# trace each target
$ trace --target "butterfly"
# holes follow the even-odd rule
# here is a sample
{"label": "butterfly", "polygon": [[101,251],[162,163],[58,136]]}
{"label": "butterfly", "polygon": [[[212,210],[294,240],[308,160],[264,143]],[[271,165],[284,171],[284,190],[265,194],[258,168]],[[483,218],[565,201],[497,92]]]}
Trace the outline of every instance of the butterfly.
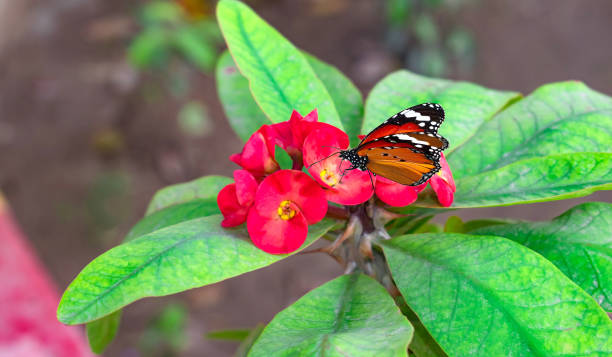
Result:
{"label": "butterfly", "polygon": [[448,141],[437,132],[444,119],[444,110],[439,104],[431,103],[424,103],[403,110],[388,119],[365,136],[356,148],[339,151],[339,157],[350,162],[351,166],[347,170],[357,169],[381,176],[401,184],[415,186],[425,182],[441,169],[439,161],[441,152],[448,147]]}

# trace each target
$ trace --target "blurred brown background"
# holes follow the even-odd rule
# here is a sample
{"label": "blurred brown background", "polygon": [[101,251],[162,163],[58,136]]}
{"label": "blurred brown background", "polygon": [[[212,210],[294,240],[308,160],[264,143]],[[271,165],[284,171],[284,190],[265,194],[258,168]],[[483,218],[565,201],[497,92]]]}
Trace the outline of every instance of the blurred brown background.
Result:
{"label": "blurred brown background", "polygon": [[[209,174],[230,175],[235,168],[226,157],[240,150],[241,144],[225,120],[216,92],[214,78],[186,65],[169,64],[175,77],[136,69],[126,61],[126,49],[137,30],[136,13],[143,3],[112,0],[0,0],[0,190],[5,194],[23,228],[61,290],[96,256],[119,242],[130,227],[142,216],[148,200],[160,187]],[[440,7],[432,16],[443,30],[448,23],[462,26],[471,33],[474,49],[469,67],[449,63],[445,77],[463,79],[494,88],[528,92],[547,82],[571,79],[582,80],[596,90],[612,95],[612,2],[604,0],[569,0],[474,1],[449,8]],[[158,350],[156,355],[207,356],[231,355],[236,344],[207,340],[203,334],[213,330],[250,327],[273,318],[274,314],[314,287],[341,273],[339,266],[326,256],[299,256],[245,276],[164,299],[148,299],[126,308],[118,338],[108,350],[107,356],[143,356],[143,334],[170,300],[188,308],[183,348]],[[256,11],[299,47],[340,68],[365,94],[386,74],[405,65],[404,57],[389,47],[389,29],[382,0],[261,0],[249,2]],[[612,201],[611,193],[599,193],[588,198],[543,204],[453,213],[468,218],[494,215],[516,218],[547,219],[584,200]],[[195,137],[182,127],[177,115],[183,104],[194,99],[205,107],[204,125],[207,129]],[[190,83],[179,98],[175,92],[183,80]],[[410,45],[399,52],[410,53]]]}

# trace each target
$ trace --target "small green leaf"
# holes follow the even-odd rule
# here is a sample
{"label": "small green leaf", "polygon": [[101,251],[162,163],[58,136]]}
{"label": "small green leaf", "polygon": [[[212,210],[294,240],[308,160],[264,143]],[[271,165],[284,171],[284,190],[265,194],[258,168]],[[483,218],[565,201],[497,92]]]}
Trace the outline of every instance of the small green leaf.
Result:
{"label": "small green leaf", "polygon": [[163,65],[168,57],[169,51],[169,42],[167,33],[162,28],[151,28],[143,31],[133,40],[128,49],[128,58],[131,64],[139,68],[148,68]]}
{"label": "small green leaf", "polygon": [[200,70],[206,73],[212,72],[215,66],[218,51],[215,42],[201,36],[197,28],[189,26],[183,26],[172,33],[172,43],[181,54],[189,61]]}
{"label": "small green leaf", "polygon": [[548,259],[560,269],[566,275],[593,297],[607,312],[612,312],[612,204],[593,202],[579,205],[571,209],[560,216],[549,222],[519,223],[485,227],[471,233],[478,235],[494,235],[508,238],[529,248],[539,253]]}
{"label": "small green leaf", "polygon": [[[461,145],[471,137],[482,123],[488,120],[496,113],[511,102],[519,98],[519,93],[491,90],[468,82],[452,81],[425,77],[403,70],[391,73],[374,87],[366,101],[364,126],[362,132],[367,133],[391,116],[404,109],[425,102],[439,103],[445,110],[446,118],[439,131],[444,136],[449,140],[450,146],[445,152],[447,155]],[[451,169],[455,168],[451,164]]]}
{"label": "small green leaf", "polygon": [[589,295],[571,281],[544,257],[508,239],[490,236],[439,233],[402,236],[383,242],[384,252],[394,279],[406,302],[415,312],[431,334],[450,356],[485,356],[534,355],[539,356],[612,354],[612,323],[606,314]]}
{"label": "small green leaf", "polygon": [[307,53],[303,53],[306,58],[318,77],[323,83],[330,95],[338,112],[345,131],[348,135],[352,146],[359,143],[358,136],[361,132],[364,111],[362,95],[352,82],[341,72],[335,67],[326,63]]}
{"label": "small green leaf", "polygon": [[236,351],[233,357],[247,357],[250,350],[257,339],[261,334],[265,326],[265,325],[259,323],[256,327],[251,330],[249,334],[240,345]]}
{"label": "small green leaf", "polygon": [[238,330],[229,330],[213,331],[206,334],[207,339],[219,340],[238,341],[242,341],[246,339],[251,332],[251,330],[247,329],[242,329]]}
{"label": "small green leaf", "polygon": [[251,349],[249,356],[405,356],[408,344],[412,337],[413,329],[409,322],[404,318],[385,289],[370,277],[354,274],[339,277],[313,290],[284,310],[277,314],[264,330]]}
{"label": "small green leaf", "polygon": [[455,233],[463,233],[464,231],[464,226],[463,222],[460,217],[456,216],[450,216],[447,220],[444,227],[444,232]]}
{"label": "small green leaf", "polygon": [[146,216],[154,212],[170,206],[198,199],[216,199],[219,192],[223,187],[233,182],[231,178],[220,176],[206,176],[195,180],[183,183],[168,186],[156,192],[147,209]]}
{"label": "small green leaf", "polygon": [[478,219],[465,222],[464,223],[464,233],[470,233],[475,230],[482,228],[514,223],[517,221],[505,219]]}
{"label": "small green leaf", "polygon": [[279,165],[281,169],[292,169],[293,165],[293,161],[292,159],[287,152],[280,147],[279,146],[275,146],[275,154],[274,158],[275,160]]}
{"label": "small green leaf", "polygon": [[333,102],[328,92],[300,51],[279,33],[244,4],[233,0],[221,0],[217,6],[217,18],[230,52],[241,73],[249,80],[251,92],[256,101],[271,121],[276,123],[288,120],[293,109],[305,115],[316,108],[319,114],[320,121],[342,128],[342,124]]}
{"label": "small green leaf", "polygon": [[[57,315],[60,321],[67,324],[85,323],[97,319],[139,299],[150,296],[163,296],[214,283],[254,270],[265,267],[290,255],[273,255],[263,252],[252,244],[245,228],[223,229],[220,225],[222,216],[216,215],[187,221],[158,230],[116,247],[106,252],[87,265],[66,290],[59,305]],[[306,247],[325,233],[335,225],[335,221],[326,219],[309,227],[308,237],[301,249]]]}
{"label": "small green leaf", "polygon": [[97,354],[101,354],[112,341],[116,335],[119,325],[121,317],[121,309],[97,320],[88,323],[86,327],[87,337],[92,351]]}

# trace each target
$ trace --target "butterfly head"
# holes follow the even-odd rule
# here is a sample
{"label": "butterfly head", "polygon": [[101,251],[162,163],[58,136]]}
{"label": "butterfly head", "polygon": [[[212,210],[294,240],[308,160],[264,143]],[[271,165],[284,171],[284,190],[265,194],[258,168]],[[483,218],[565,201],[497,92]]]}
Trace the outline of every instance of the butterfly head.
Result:
{"label": "butterfly head", "polygon": [[367,171],[368,156],[362,156],[357,153],[357,149],[351,149],[349,150],[345,150],[340,152],[339,156],[341,159],[349,161],[351,163],[352,167],[358,169],[362,171]]}

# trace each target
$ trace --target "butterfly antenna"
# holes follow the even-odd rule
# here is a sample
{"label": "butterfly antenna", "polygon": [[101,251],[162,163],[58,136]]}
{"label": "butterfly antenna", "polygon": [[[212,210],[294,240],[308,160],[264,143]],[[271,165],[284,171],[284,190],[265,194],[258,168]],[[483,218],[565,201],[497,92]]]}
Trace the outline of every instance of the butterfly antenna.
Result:
{"label": "butterfly antenna", "polygon": [[339,152],[335,152],[326,157],[322,159],[312,163],[308,166],[308,169],[314,165],[327,159],[335,155],[341,153]]}
{"label": "butterfly antenna", "polygon": [[324,148],[326,148],[324,147],[336,149],[337,150],[342,151],[342,149],[334,146],[320,146]]}

